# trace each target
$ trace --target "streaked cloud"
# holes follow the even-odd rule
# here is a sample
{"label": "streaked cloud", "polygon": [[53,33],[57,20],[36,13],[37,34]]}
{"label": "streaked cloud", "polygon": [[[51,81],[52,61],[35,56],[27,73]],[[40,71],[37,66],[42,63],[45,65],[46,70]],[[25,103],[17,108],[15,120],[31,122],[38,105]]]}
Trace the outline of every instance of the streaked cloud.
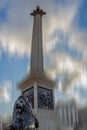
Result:
{"label": "streaked cloud", "polygon": [[[26,1],[20,0],[12,2],[10,0],[6,1],[1,3],[3,3],[1,9],[5,7],[9,2],[9,7],[7,11],[6,9],[7,15],[7,21],[0,26],[1,28],[0,35],[1,47],[6,51],[7,51],[12,54],[16,54],[15,53],[21,56],[21,55],[28,54],[29,56],[31,42],[32,26],[32,19],[30,15],[29,17],[29,12],[31,12],[34,7],[38,4],[40,4],[43,9],[47,11],[47,16],[45,16],[43,25],[44,33],[44,45],[45,47],[48,41],[50,42],[50,46],[52,47],[51,42],[52,44],[56,41],[54,39],[49,36],[52,35],[55,30],[55,29],[59,29],[63,31],[64,33],[68,32],[69,29],[73,21],[75,15],[77,11],[78,5],[79,2],[74,0],[73,2],[68,2],[70,1],[66,0],[67,4],[63,5],[62,5],[60,1],[59,1],[57,5],[56,2],[52,0],[44,1],[45,2],[41,1],[41,2],[37,0],[37,1],[26,0]],[[43,3],[47,3],[51,5],[49,7],[45,4]],[[45,49],[44,51],[46,51]],[[49,47],[48,48],[49,50]]]}
{"label": "streaked cloud", "polygon": [[0,102],[4,102],[7,103],[11,101],[11,97],[12,85],[10,81],[5,81],[1,84],[0,85]]}

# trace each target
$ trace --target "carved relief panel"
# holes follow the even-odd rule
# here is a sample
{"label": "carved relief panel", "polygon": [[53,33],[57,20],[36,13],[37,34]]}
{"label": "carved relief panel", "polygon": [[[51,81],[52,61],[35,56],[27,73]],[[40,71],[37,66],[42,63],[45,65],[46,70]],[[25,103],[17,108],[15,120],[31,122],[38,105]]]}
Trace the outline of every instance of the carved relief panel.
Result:
{"label": "carved relief panel", "polygon": [[24,95],[29,103],[31,104],[32,108],[34,108],[34,88],[32,87],[22,93],[24,94]]}
{"label": "carved relief panel", "polygon": [[53,95],[52,90],[48,89],[38,86],[38,108],[43,109],[53,110],[54,108],[53,99]]}

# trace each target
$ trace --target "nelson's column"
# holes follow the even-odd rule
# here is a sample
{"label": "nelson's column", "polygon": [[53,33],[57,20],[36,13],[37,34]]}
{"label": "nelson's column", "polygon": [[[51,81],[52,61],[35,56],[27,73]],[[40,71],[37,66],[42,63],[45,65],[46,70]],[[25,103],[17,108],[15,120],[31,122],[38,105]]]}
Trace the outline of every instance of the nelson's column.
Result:
{"label": "nelson's column", "polygon": [[55,111],[54,110],[54,82],[45,75],[43,60],[43,48],[42,31],[42,16],[46,14],[38,5],[36,8],[31,14],[32,15],[34,19],[33,24],[32,43],[31,50],[31,58],[30,67],[30,71],[26,78],[19,83],[19,88],[25,96],[27,96],[29,102],[30,102],[33,109],[34,114],[37,116],[39,123],[39,130],[57,130],[57,116]]}

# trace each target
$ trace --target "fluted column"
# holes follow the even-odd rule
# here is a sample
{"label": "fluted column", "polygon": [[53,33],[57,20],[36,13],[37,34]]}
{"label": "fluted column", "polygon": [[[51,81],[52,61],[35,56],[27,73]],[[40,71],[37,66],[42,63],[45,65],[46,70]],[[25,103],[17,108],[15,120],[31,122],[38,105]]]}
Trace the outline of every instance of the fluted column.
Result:
{"label": "fluted column", "polygon": [[39,5],[38,7],[37,5],[36,10],[35,10],[30,14],[33,16],[34,16],[33,28],[32,41],[31,53],[31,57],[30,72],[32,73],[36,72],[39,73],[43,73],[43,47],[42,32],[42,16],[46,14],[42,9],[40,9]]}

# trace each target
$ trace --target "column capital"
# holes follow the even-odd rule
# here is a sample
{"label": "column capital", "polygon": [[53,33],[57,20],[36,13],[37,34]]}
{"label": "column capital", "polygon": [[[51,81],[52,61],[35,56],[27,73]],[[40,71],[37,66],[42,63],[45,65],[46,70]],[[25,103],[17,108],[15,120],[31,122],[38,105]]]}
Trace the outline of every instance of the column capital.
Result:
{"label": "column capital", "polygon": [[30,15],[35,16],[36,14],[45,15],[47,13],[45,12],[41,9],[39,5],[37,5],[35,11],[34,9],[32,13],[30,13]]}

